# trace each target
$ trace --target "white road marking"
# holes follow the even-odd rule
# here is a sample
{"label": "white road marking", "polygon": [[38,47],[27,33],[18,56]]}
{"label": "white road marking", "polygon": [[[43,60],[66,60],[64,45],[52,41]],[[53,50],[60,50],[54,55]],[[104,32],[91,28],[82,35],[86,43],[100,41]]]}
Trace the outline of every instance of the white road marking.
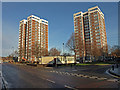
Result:
{"label": "white road marking", "polygon": [[119,80],[116,79],[108,79],[107,81],[115,82]]}
{"label": "white road marking", "polygon": [[58,73],[58,71],[55,72]]}
{"label": "white road marking", "polygon": [[80,74],[76,75],[79,77],[83,77],[85,75]]}
{"label": "white road marking", "polygon": [[2,77],[2,72],[0,70],[0,77]]}
{"label": "white road marking", "polygon": [[90,77],[86,75],[82,76],[86,78],[88,77]]}
{"label": "white road marking", "polygon": [[3,76],[2,78],[2,83],[6,89],[7,87],[8,89],[8,83],[4,78]]}
{"label": "white road marking", "polygon": [[75,73],[72,75],[76,76],[79,75]]}
{"label": "white road marking", "polygon": [[67,85],[63,85],[67,88],[69,88],[75,90],[79,90],[77,89],[76,89]]}
{"label": "white road marking", "polygon": [[65,73],[69,75],[69,73],[67,72]]}
{"label": "white road marking", "polygon": [[98,78],[98,80],[106,80],[108,78]]}
{"label": "white road marking", "polygon": [[48,79],[45,79],[50,82],[54,83],[56,82]]}
{"label": "white road marking", "polygon": [[93,76],[92,77],[88,77],[90,78],[97,79],[99,77]]}
{"label": "white road marking", "polygon": [[50,82],[55,83],[55,82],[49,79],[43,78],[43,77],[41,78]]}
{"label": "white road marking", "polygon": [[63,72],[53,71],[49,71],[52,72],[56,72],[56,73],[69,75],[80,77],[89,78],[94,79],[103,80],[112,81],[117,82],[119,80],[115,80],[111,79],[113,80],[109,79],[107,80],[107,78],[94,76],[90,76],[86,75],[73,73]]}
{"label": "white road marking", "polygon": [[60,72],[58,73],[62,75],[64,73]]}
{"label": "white road marking", "polygon": [[71,75],[69,72],[68,75]]}
{"label": "white road marking", "polygon": [[72,73],[70,74],[73,76],[76,74]]}

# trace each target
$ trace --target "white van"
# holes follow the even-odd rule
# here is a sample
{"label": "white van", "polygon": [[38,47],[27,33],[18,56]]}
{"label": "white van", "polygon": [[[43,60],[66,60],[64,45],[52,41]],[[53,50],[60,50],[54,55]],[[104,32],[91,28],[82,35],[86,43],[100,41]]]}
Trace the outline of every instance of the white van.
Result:
{"label": "white van", "polygon": [[2,64],[2,60],[0,60],[0,64]]}

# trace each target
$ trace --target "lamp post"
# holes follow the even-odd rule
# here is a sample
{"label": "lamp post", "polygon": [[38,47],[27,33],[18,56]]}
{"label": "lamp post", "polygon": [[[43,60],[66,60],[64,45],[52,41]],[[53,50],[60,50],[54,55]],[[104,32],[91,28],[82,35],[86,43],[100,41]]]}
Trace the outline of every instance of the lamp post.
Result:
{"label": "lamp post", "polygon": [[63,57],[64,55],[64,42],[63,44]]}
{"label": "lamp post", "polygon": [[63,62],[64,60],[64,42],[63,45],[63,52],[62,57],[63,55]]}

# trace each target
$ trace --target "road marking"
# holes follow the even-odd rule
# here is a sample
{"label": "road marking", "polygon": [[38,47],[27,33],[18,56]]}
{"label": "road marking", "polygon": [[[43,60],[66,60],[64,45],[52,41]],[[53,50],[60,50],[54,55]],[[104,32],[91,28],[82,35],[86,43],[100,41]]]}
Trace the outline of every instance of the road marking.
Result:
{"label": "road marking", "polygon": [[83,77],[85,75],[80,74],[76,75],[79,77]]}
{"label": "road marking", "polygon": [[119,80],[116,79],[108,79],[107,81],[115,82]]}
{"label": "road marking", "polygon": [[2,78],[2,84],[5,89],[6,90],[8,87],[8,83],[4,78],[3,76]]}
{"label": "road marking", "polygon": [[50,82],[55,83],[54,81],[47,79],[46,80]]}
{"label": "road marking", "polygon": [[0,70],[0,77],[2,77],[2,72]]}
{"label": "road marking", "polygon": [[82,77],[88,78],[90,76],[85,75]]}
{"label": "road marking", "polygon": [[67,71],[66,74],[70,75]]}
{"label": "road marking", "polygon": [[74,73],[71,73],[72,76],[74,76]]}
{"label": "road marking", "polygon": [[8,82],[3,78],[5,77],[2,77],[3,81],[7,86],[8,84]]}
{"label": "road marking", "polygon": [[65,75],[67,75],[67,72],[64,72]]}
{"label": "road marking", "polygon": [[110,74],[109,71],[111,69],[109,69],[105,72],[108,74],[113,77],[118,78],[120,78],[120,77]]}
{"label": "road marking", "polygon": [[58,73],[58,71],[55,72]]}
{"label": "road marking", "polygon": [[69,88],[75,90],[79,90],[77,89],[76,89],[67,85],[64,85],[64,87]]}
{"label": "road marking", "polygon": [[70,74],[73,76],[77,76],[79,74],[73,73]]}
{"label": "road marking", "polygon": [[60,74],[63,74],[63,72],[60,72]]}
{"label": "road marking", "polygon": [[109,79],[109,80],[108,79],[103,77],[91,76],[80,74],[73,73],[63,72],[53,71],[51,72],[56,72],[56,73],[69,75],[74,76],[81,77],[94,79],[103,80],[111,81],[117,82],[117,80],[113,80]]}
{"label": "road marking", "polygon": [[75,73],[72,75],[76,76],[79,75]]}
{"label": "road marking", "polygon": [[67,75],[72,75],[70,73]]}
{"label": "road marking", "polygon": [[97,79],[99,77],[93,76],[92,77],[88,77],[90,78]]}
{"label": "road marking", "polygon": [[106,80],[108,78],[98,78],[98,80]]}

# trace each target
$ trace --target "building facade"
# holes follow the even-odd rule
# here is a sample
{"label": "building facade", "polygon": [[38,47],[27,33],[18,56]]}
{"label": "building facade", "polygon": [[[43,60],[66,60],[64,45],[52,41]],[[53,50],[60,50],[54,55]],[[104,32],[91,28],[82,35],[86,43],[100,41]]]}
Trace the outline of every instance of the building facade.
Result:
{"label": "building facade", "polygon": [[24,20],[20,21],[19,30],[19,57],[20,61],[21,59],[25,59],[26,55],[26,36],[27,24],[27,20],[23,19]]}
{"label": "building facade", "polygon": [[101,49],[103,52],[107,52],[108,48],[107,50],[107,39],[106,35],[105,22],[104,15],[98,7],[98,6],[90,8],[89,7],[88,11],[83,13],[84,12],[79,12],[74,14],[74,24],[75,40],[75,45],[76,57],[81,59],[84,60],[91,60],[91,57],[96,55],[96,56],[100,56],[100,54],[97,55],[96,51],[94,50],[96,50],[100,51],[98,52],[99,54]]}
{"label": "building facade", "polygon": [[[43,19],[40,19],[39,17],[32,15],[28,17],[26,21],[25,19],[26,23],[26,26],[24,35],[26,36],[24,37],[23,34],[20,33],[24,31],[20,29],[19,36],[20,37],[22,37],[20,38],[24,39],[25,45],[24,43],[22,48],[21,44],[22,46],[21,39],[19,38],[19,60],[26,59],[24,60],[33,61],[37,61],[39,57],[44,56],[46,56],[48,52],[48,21]],[[23,57],[22,59],[23,55],[21,53],[24,53],[24,59]],[[21,28],[21,24],[20,22],[20,26]],[[26,48],[23,48],[24,47]]]}

